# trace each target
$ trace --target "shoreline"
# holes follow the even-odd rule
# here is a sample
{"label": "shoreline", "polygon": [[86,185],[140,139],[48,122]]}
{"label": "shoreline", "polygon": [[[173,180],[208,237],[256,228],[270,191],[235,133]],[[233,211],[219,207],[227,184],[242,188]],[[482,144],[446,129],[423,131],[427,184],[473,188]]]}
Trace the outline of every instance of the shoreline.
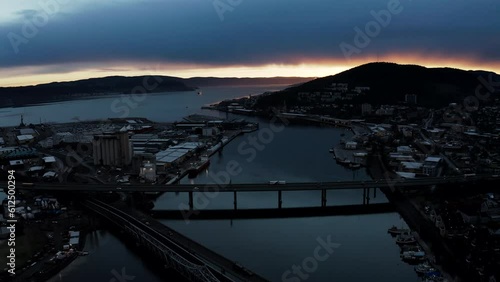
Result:
{"label": "shoreline", "polygon": [[[4,109],[13,108],[19,108],[37,106],[43,105],[54,104],[63,102],[67,102],[83,100],[87,100],[109,98],[114,98],[118,97],[122,95],[137,95],[132,93],[127,93],[112,92],[108,93],[101,93],[91,94],[89,93],[73,94],[74,96],[69,95],[69,96],[62,98],[54,98],[50,99],[31,102],[18,104],[12,103],[12,105],[0,105],[0,110]],[[192,92],[197,90],[197,88],[192,89],[178,90],[169,90],[154,92],[144,93],[147,95],[151,95],[166,94],[178,92]],[[5,100],[12,100],[12,98],[6,97],[5,98],[1,97]]]}
{"label": "shoreline", "polygon": [[[229,137],[225,143],[221,141],[222,142],[216,143],[222,145],[211,153],[209,156],[215,155],[214,154],[220,150],[222,150],[223,147],[228,144],[238,136],[242,134],[243,133],[241,130],[228,136],[226,137]],[[382,170],[383,172],[383,165],[379,164],[376,170],[373,169],[373,167],[368,166],[367,169],[369,175],[373,178],[377,173],[381,173]],[[347,127],[354,133],[353,137],[357,135],[358,135],[353,125],[349,125],[349,126],[344,126],[347,130]],[[186,170],[184,175],[183,175],[176,180],[179,181],[187,175],[187,170]],[[61,123],[64,124],[74,124],[77,122],[71,122],[69,123]],[[399,211],[398,212],[401,216],[405,217],[406,216]],[[383,191],[386,195],[388,199],[389,197],[385,191]],[[412,227],[412,229],[417,230],[416,228]],[[378,177],[378,179],[384,178],[382,177]],[[405,220],[409,223],[406,217]],[[383,177],[383,174],[379,174],[382,175]],[[374,163],[371,164],[374,165]]]}
{"label": "shoreline", "polygon": [[[431,263],[438,269],[448,282],[458,282],[465,281],[459,277],[463,275],[450,270],[457,269],[452,266],[456,263],[451,259],[454,255],[449,248],[433,225],[429,224],[424,216],[423,217],[413,201],[401,193],[394,193],[389,189],[380,189],[391,203],[395,204],[396,211],[404,220],[413,232],[417,234],[416,238],[419,245],[423,248]],[[388,175],[381,172],[385,169],[379,158],[375,159],[375,155],[371,154],[368,157],[367,171],[372,179],[386,179]],[[441,258],[438,265],[435,258]],[[439,245],[439,249],[435,248]]]}
{"label": "shoreline", "polygon": [[[228,139],[225,142],[221,141],[213,146],[207,149],[201,153],[202,156],[205,155],[209,158],[218,152],[222,151],[224,147],[230,143],[237,137],[244,134],[245,133],[241,130],[236,130],[236,131],[228,136],[224,137]],[[166,183],[164,184],[168,185],[178,183],[183,179],[189,174],[189,167],[184,169],[183,169],[179,175],[171,179]],[[210,153],[207,152],[210,150]]]}

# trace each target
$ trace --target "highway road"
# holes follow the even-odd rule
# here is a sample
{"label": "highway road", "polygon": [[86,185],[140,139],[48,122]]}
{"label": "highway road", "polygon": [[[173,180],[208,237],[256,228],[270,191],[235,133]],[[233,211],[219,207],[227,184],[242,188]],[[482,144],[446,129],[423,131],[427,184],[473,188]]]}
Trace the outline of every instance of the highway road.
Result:
{"label": "highway road", "polygon": [[[410,179],[401,178],[397,179],[384,179],[361,181],[314,182],[310,183],[294,183],[276,184],[262,183],[240,184],[186,184],[164,185],[130,184],[131,185],[117,184],[72,184],[50,183],[18,183],[16,189],[21,190],[69,191],[80,192],[190,192],[188,191],[199,192],[207,191],[214,192],[244,192],[267,191],[296,191],[319,190],[342,190],[372,188],[400,188],[416,186],[428,186],[442,184],[454,183],[458,184],[473,183],[479,181],[495,181],[500,180],[498,175],[468,175],[464,176],[440,177],[426,177]],[[0,182],[0,188],[7,188],[7,182]]]}

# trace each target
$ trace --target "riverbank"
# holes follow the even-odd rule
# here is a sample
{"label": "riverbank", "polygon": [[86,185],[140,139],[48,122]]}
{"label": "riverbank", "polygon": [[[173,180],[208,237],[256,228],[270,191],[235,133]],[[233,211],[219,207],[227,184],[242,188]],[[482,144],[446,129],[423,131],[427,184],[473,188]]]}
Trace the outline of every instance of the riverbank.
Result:
{"label": "riverbank", "polygon": [[[418,204],[414,203],[411,199],[397,190],[393,191],[387,188],[382,188],[381,191],[385,194],[389,201],[395,205],[396,209],[411,229],[417,233],[417,239],[420,245],[425,251],[427,256],[431,258],[431,262],[443,275],[450,282],[454,281],[459,282],[464,281],[457,275],[464,273],[455,273],[461,268],[457,267],[456,255],[441,236],[439,232],[417,208]],[[374,179],[386,179],[386,181],[396,181],[395,175],[391,172],[387,170],[381,160],[379,155],[370,154],[368,157],[368,165],[367,169],[370,176]]]}
{"label": "riverbank", "polygon": [[[46,281],[67,267],[78,258],[78,251],[83,250],[85,246],[85,237],[90,227],[90,221],[88,217],[83,211],[76,210],[70,210],[66,213],[53,218],[48,218],[42,222],[30,222],[30,228],[38,228],[25,230],[26,236],[32,236],[34,241],[44,240],[45,244],[33,251],[31,258],[25,266],[16,271],[16,275],[11,281],[21,282],[28,281]],[[68,232],[71,230],[80,230],[78,246],[73,246],[74,251],[70,252],[69,240]],[[65,255],[57,255],[60,250]],[[57,256],[61,257],[58,260],[53,258]],[[18,244],[22,249],[25,246]]]}

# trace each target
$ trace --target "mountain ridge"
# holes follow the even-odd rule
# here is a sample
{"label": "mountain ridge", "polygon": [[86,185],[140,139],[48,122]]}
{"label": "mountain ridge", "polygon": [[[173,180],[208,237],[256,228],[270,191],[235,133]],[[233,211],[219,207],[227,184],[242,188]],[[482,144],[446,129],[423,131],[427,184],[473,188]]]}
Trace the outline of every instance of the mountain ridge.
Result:
{"label": "mountain ridge", "polygon": [[[474,95],[477,87],[483,83],[478,77],[482,77],[488,81],[488,75],[493,75],[493,81],[500,82],[500,76],[494,72],[477,70],[469,71],[453,68],[429,68],[417,65],[404,65],[386,62],[376,62],[358,66],[337,74],[316,79],[275,93],[262,98],[258,103],[257,107],[282,105],[285,100],[287,105],[295,105],[299,103],[297,97],[299,92],[324,92],[333,83],[348,83],[350,87],[358,86],[370,87],[370,91],[361,99],[355,101],[362,103],[389,104],[395,101],[404,101],[405,94],[418,94],[418,105],[430,107],[440,107],[452,102],[457,102],[470,95]],[[497,85],[496,91],[500,90]]]}
{"label": "mountain ridge", "polygon": [[53,82],[26,86],[0,87],[0,107],[19,106],[30,104],[34,104],[78,99],[85,97],[103,96],[115,94],[148,93],[154,93],[180,91],[194,91],[200,87],[213,86],[232,86],[274,84],[294,84],[310,80],[310,78],[288,77],[258,78],[213,78],[197,77],[185,79],[171,76],[149,75],[141,76],[110,76],[84,79],[72,81]]}

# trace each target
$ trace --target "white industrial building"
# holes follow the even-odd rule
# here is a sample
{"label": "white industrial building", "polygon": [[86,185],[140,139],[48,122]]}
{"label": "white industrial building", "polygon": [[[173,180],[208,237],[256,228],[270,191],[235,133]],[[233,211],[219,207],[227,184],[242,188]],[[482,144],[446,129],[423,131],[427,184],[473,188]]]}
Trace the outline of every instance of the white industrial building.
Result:
{"label": "white industrial building", "polygon": [[161,151],[156,154],[156,162],[158,166],[162,165],[166,167],[169,167],[173,165],[183,161],[187,157],[191,155],[194,151],[202,145],[202,143],[196,142],[185,142],[169,148],[165,150]]}
{"label": "white industrial building", "polygon": [[27,144],[34,140],[34,136],[32,135],[19,135],[18,134],[17,139],[20,145],[21,144]]}
{"label": "white industrial building", "polygon": [[156,166],[155,164],[148,161],[144,161],[140,169],[140,177],[144,178],[147,181],[154,182],[156,179]]}

